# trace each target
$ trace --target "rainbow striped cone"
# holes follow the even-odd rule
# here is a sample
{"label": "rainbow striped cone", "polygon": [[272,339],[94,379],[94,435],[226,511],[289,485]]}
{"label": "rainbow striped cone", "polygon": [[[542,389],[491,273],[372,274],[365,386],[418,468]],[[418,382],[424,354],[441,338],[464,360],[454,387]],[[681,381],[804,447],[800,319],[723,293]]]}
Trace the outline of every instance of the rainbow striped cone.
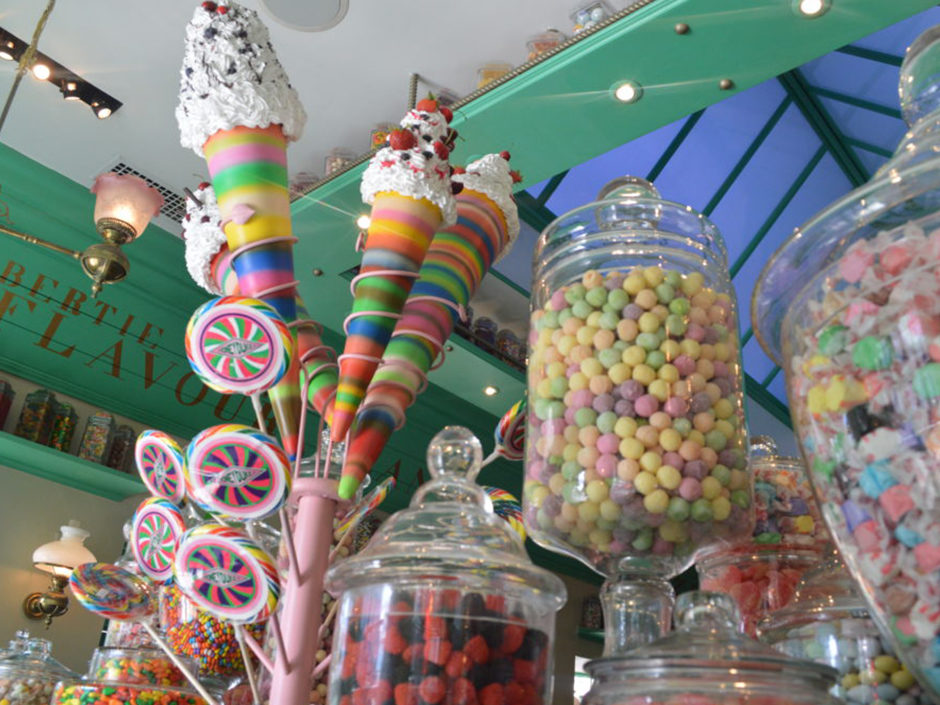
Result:
{"label": "rainbow striped cone", "polygon": [[421,391],[427,374],[453,329],[459,310],[467,305],[489,268],[508,243],[507,225],[501,210],[490,198],[481,193],[466,189],[457,196],[457,222],[435,235],[410,296],[360,408],[349,443],[339,488],[340,497],[352,497],[365,475],[369,473],[394,429],[403,423],[406,409]]}
{"label": "rainbow striped cone", "polygon": [[[222,221],[242,295],[259,298],[271,304],[288,324],[296,318],[296,290],[292,257],[293,245],[289,195],[287,185],[286,139],[279,124],[262,128],[238,127],[214,133],[203,146]],[[284,449],[292,458],[297,452],[300,408],[299,365],[293,363],[284,378],[268,392]]]}
{"label": "rainbow striped cone", "polygon": [[383,192],[375,196],[359,274],[355,284],[352,312],[347,319],[347,339],[340,361],[339,379],[335,403],[329,420],[334,443],[344,439],[391,336],[442,216],[439,208],[427,199],[416,199],[391,192]]}

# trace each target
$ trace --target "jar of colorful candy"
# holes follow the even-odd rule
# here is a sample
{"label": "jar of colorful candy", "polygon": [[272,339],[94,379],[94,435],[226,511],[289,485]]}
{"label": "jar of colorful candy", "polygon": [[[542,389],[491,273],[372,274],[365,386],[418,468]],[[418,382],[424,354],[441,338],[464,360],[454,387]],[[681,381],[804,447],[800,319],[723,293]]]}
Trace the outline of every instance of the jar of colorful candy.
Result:
{"label": "jar of colorful candy", "polygon": [[769,355],[786,371],[791,412],[824,517],[846,563],[886,636],[917,678],[940,700],[940,399],[940,154],[940,85],[935,67],[940,61],[940,27],[922,35],[909,49],[901,69],[901,107],[911,129],[891,160],[871,180],[812,218],[771,257],[754,290],[753,329]]}
{"label": "jar of colorful candy", "polygon": [[370,150],[376,150],[382,147],[388,141],[389,133],[399,126],[395,123],[387,123],[383,122],[375,125],[370,132]]}
{"label": "jar of colorful candy", "polygon": [[487,493],[474,482],[482,460],[481,443],[465,428],[448,426],[431,441],[427,463],[433,478],[417,490],[409,507],[389,518],[362,552],[333,566],[327,573],[327,590],[342,593],[333,642],[328,697],[329,705],[336,705],[364,695],[369,702],[424,703],[550,703],[555,614],[565,600],[565,587],[557,576],[531,564],[518,537],[504,520],[495,515]]}
{"label": "jar of colorful candy", "polygon": [[585,5],[581,6],[570,14],[573,25],[573,31],[575,34],[595,26],[607,19],[614,13],[609,4],[603,0],[595,0]]}
{"label": "jar of colorful candy", "polygon": [[653,643],[618,658],[604,658],[588,662],[586,668],[593,680],[591,689],[582,701],[583,705],[842,705],[828,692],[838,675],[834,669],[808,660],[791,659],[737,632],[735,628],[738,620],[733,603],[726,595],[704,592],[689,592],[679,596],[676,606],[677,614],[675,632]]}
{"label": "jar of colorful candy", "polygon": [[9,648],[0,658],[0,703],[7,705],[48,705],[56,682],[64,678],[71,679],[79,676],[51,657],[51,641],[30,637],[27,631],[16,631],[14,639],[9,642]]}
{"label": "jar of colorful candy", "polygon": [[115,429],[108,455],[106,465],[111,468],[125,472],[131,472],[131,466],[137,434],[132,427],[125,425],[120,425]]}
{"label": "jar of colorful candy", "polygon": [[56,402],[54,394],[46,389],[38,389],[26,395],[19,419],[14,431],[15,435],[30,441],[44,445],[48,445],[51,434],[55,411],[54,406]]}
{"label": "jar of colorful candy", "polygon": [[495,62],[488,62],[479,67],[478,72],[478,78],[477,89],[481,89],[510,72],[513,68],[512,64],[504,62],[493,61]]}
{"label": "jar of colorful candy", "polygon": [[330,150],[325,159],[324,166],[324,171],[327,177],[346,168],[354,162],[356,157],[355,153],[348,149],[338,147]]}
{"label": "jar of colorful candy", "polygon": [[6,423],[7,418],[15,396],[15,393],[12,387],[7,381],[0,379],[0,431],[2,431]]}
{"label": "jar of colorful candy", "polygon": [[[89,676],[92,680],[131,684],[148,684],[160,686],[186,686],[187,682],[185,676],[162,651],[156,649],[102,647],[95,650],[89,666]],[[195,664],[187,657],[180,657],[191,671],[195,671]]]}
{"label": "jar of colorful candy", "polygon": [[[641,179],[621,178],[605,187],[597,201],[562,215],[545,229],[536,246],[529,343],[524,519],[530,536],[543,547],[577,558],[609,578],[604,588],[607,637],[605,655],[611,656],[652,640],[668,626],[672,592],[667,580],[691,566],[695,553],[751,534],[753,521],[735,297],[727,267],[725,247],[717,228],[705,217],[680,204],[663,201],[651,184]],[[613,603],[647,604],[647,629],[636,631],[638,621]]]}
{"label": "jar of colorful candy", "polygon": [[486,316],[482,316],[473,321],[472,331],[476,342],[490,348],[496,348],[496,338],[498,331],[498,324],[492,319]]}
{"label": "jar of colorful candy", "polygon": [[69,451],[76,427],[78,418],[73,406],[67,403],[57,403],[54,404],[54,415],[51,432],[49,447],[68,453]]}
{"label": "jar of colorful candy", "polygon": [[527,56],[527,61],[531,61],[548,52],[554,49],[564,42],[566,38],[563,33],[555,29],[549,29],[530,38],[527,42],[528,55]]}
{"label": "jar of colorful candy", "polygon": [[146,684],[128,684],[122,683],[65,680],[57,684],[50,700],[46,701],[50,705],[142,705],[207,705],[206,701],[194,691],[185,688],[163,687]]}
{"label": "jar of colorful candy", "polygon": [[83,459],[102,464],[106,461],[110,447],[115,424],[114,416],[104,411],[98,411],[88,418],[80,444],[78,456]]}
{"label": "jar of colorful candy", "polygon": [[808,659],[831,666],[839,672],[839,679],[831,692],[849,705],[868,705],[872,703],[893,703],[897,705],[915,705],[932,701],[919,686],[911,673],[898,659],[871,619],[866,605],[857,592],[850,576],[834,552],[824,563],[806,575],[799,585],[795,597],[788,606],[762,619],[758,625],[760,639],[792,658]]}

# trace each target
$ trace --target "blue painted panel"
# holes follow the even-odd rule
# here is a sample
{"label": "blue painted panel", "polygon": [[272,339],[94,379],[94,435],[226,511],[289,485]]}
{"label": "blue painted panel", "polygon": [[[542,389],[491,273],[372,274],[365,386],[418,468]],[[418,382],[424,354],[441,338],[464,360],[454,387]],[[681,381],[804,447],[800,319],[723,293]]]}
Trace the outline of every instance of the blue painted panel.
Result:
{"label": "blue painted panel", "polygon": [[525,189],[525,191],[535,198],[538,198],[541,193],[550,180],[549,178],[538,183],[532,185]]}
{"label": "blue painted panel", "polygon": [[785,375],[783,371],[781,371],[768,386],[767,389],[784,404],[788,405],[786,389]]}
{"label": "blue painted panel", "polygon": [[870,174],[874,174],[887,160],[887,158],[877,154],[875,154],[864,149],[856,147],[855,151],[859,158]]}
{"label": "blue painted panel", "polygon": [[812,86],[817,86],[875,102],[886,106],[897,107],[899,71],[897,67],[837,52],[833,52],[806,64],[800,70]]}
{"label": "blue painted panel", "polygon": [[577,207],[595,200],[598,192],[609,181],[620,176],[631,175],[645,177],[668,146],[685,121],[684,119],[668,125],[571,169],[559,187],[546,204],[550,210],[559,215]]}
{"label": "blue painted panel", "polygon": [[[838,126],[843,135],[870,143],[888,150],[893,151],[906,131],[906,124],[900,119],[826,98],[821,98],[821,103]],[[887,107],[898,108],[898,103],[896,99],[891,103],[881,103]]]}
{"label": "blue painted panel", "polygon": [[774,363],[765,355],[756,338],[752,337],[744,347],[742,357],[745,371],[760,383],[774,368]]}
{"label": "blue painted panel", "polygon": [[923,31],[936,24],[940,23],[940,8],[931,8],[855,42],[859,46],[870,48],[900,56],[904,54],[906,47]]}
{"label": "blue painted panel", "polygon": [[535,246],[539,233],[525,222],[520,222],[520,234],[513,247],[493,268],[527,291],[531,291],[532,263]]}
{"label": "blue painted panel", "polygon": [[774,80],[762,83],[712,106],[706,111],[682,146],[670,161],[656,182],[656,186],[665,199],[678,202],[702,210],[714,194],[785,95],[778,82]]}
{"label": "blue painted panel", "polygon": [[733,262],[744,249],[791,184],[810,159],[821,143],[796,106],[791,106],[712,214],[712,218],[723,234],[729,251],[729,263]]}

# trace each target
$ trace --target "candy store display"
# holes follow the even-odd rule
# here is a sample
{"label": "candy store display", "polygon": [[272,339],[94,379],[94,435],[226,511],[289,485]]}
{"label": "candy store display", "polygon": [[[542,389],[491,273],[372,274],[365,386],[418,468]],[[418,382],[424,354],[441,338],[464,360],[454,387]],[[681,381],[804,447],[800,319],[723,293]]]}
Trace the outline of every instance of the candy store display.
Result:
{"label": "candy store display", "polygon": [[56,685],[49,705],[114,705],[118,702],[122,705],[207,705],[206,701],[194,691],[174,688],[161,688],[145,685],[132,685],[104,682],[99,683],[82,681],[62,681]]}
{"label": "candy store display", "polygon": [[940,56],[940,29],[934,28],[913,43],[901,68],[901,109],[912,128],[892,158],[871,180],[812,218],[771,257],[757,284],[752,309],[754,331],[766,351],[786,372],[790,406],[799,440],[826,523],[877,622],[899,656],[935,698],[940,697],[940,543],[938,517],[940,358],[938,317],[940,290],[936,273],[940,255],[940,217],[935,204],[940,185],[936,146],[937,94],[934,67]]}
{"label": "candy store display", "polygon": [[593,680],[591,689],[582,701],[583,705],[681,705],[843,705],[827,691],[836,683],[836,669],[812,661],[790,658],[739,633],[736,629],[738,620],[733,603],[728,596],[710,592],[690,592],[679,595],[676,605],[675,632],[618,658],[603,658],[588,662],[585,667]]}
{"label": "candy store display", "polygon": [[471,330],[476,343],[483,343],[491,348],[495,348],[497,343],[498,324],[490,318],[485,316],[481,316],[473,321]]}
{"label": "candy store display", "polygon": [[478,78],[477,89],[481,89],[510,72],[513,68],[512,64],[504,62],[492,61],[484,64],[479,67],[477,71]]}
{"label": "candy store display", "polygon": [[50,437],[49,447],[64,452],[69,452],[72,440],[77,424],[78,417],[72,405],[64,402],[57,402],[54,406],[54,415]]}
{"label": "candy store display", "polygon": [[128,540],[138,567],[146,576],[159,583],[168,581],[173,576],[173,563],[180,539],[186,529],[180,509],[170,501],[160,497],[149,497],[141,502],[134,514]]}
{"label": "candy store display", "polygon": [[754,481],[754,508],[756,520],[752,536],[731,546],[700,553],[695,562],[701,589],[731,595],[735,600],[747,635],[756,636],[756,623],[767,614],[784,607],[793,597],[797,584],[807,570],[815,568],[829,548],[829,535],[820,514],[802,459],[776,455],[776,443],[769,437],[760,436],[751,439],[749,466]]}
{"label": "candy store display", "polygon": [[501,354],[508,358],[521,364],[524,363],[525,355],[525,347],[523,342],[512,330],[506,329],[500,329],[496,335],[496,347]]}
{"label": "candy store display", "polygon": [[326,178],[344,169],[355,162],[357,155],[351,150],[345,148],[337,147],[330,150],[324,160],[324,170]]}
{"label": "candy store display", "polygon": [[397,128],[396,123],[377,123],[370,132],[370,150],[376,150],[382,148],[388,140],[391,131]]}
{"label": "candy store display", "polygon": [[584,30],[592,28],[612,15],[613,11],[609,4],[603,0],[596,0],[586,5],[580,7],[570,14],[573,24],[573,32],[576,34]]}
{"label": "candy store display", "polygon": [[462,427],[447,427],[431,441],[427,462],[433,479],[418,489],[409,507],[389,518],[362,552],[333,566],[327,573],[327,589],[342,592],[334,636],[328,702],[335,705],[363,694],[378,701],[443,703],[551,702],[552,649],[555,614],[565,599],[565,587],[558,577],[533,565],[507,523],[491,512],[483,490],[472,482],[479,471],[483,453],[479,441]]}
{"label": "candy store display", "polygon": [[185,496],[185,459],[182,449],[175,439],[161,431],[147,429],[139,435],[135,444],[135,462],[140,478],[152,495],[164,498],[176,504],[180,504]]}
{"label": "candy store display", "polygon": [[14,435],[42,445],[48,445],[52,430],[56,402],[54,394],[46,389],[38,389],[26,395],[19,419],[14,430]]}
{"label": "candy store display", "polygon": [[183,674],[163,652],[155,649],[120,647],[122,648],[104,647],[95,650],[89,665],[89,677],[93,680],[129,684],[147,684],[159,686],[186,686],[186,680]]}
{"label": "candy store display", "polygon": [[5,427],[6,421],[15,396],[15,392],[12,387],[7,381],[0,379],[0,431]]}
{"label": "candy store display", "polygon": [[116,428],[113,436],[111,445],[106,463],[107,466],[120,471],[129,472],[131,466],[137,434],[130,426],[121,424]]}
{"label": "candy store display", "polygon": [[799,585],[793,601],[786,607],[762,619],[758,625],[760,639],[791,658],[808,659],[831,666],[838,671],[839,677],[831,692],[849,705],[868,705],[872,703],[895,703],[899,705],[913,705],[933,702],[917,683],[913,675],[898,659],[872,620],[847,571],[836,555],[832,554],[828,560],[806,575]]}
{"label": "candy store display", "polygon": [[107,459],[115,425],[115,420],[112,414],[102,411],[98,411],[91,415],[87,420],[78,451],[78,458],[101,464]]}
{"label": "candy store display", "polygon": [[549,29],[544,32],[540,33],[529,38],[526,45],[528,50],[527,61],[531,61],[552,50],[564,42],[567,39],[563,33],[555,29]]}
{"label": "candy store display", "polygon": [[51,657],[51,641],[38,638],[31,638],[28,632],[20,630],[10,642],[7,650],[0,655],[0,702],[4,705],[48,705],[51,695],[58,680],[76,678],[78,675]]}
{"label": "candy store display", "polygon": [[[752,531],[753,517],[735,303],[723,242],[715,226],[691,208],[661,200],[650,183],[626,177],[606,186],[599,201],[562,215],[541,235],[536,249],[529,350],[524,517],[529,536],[544,547],[577,558],[609,578],[604,590],[610,610],[629,590],[640,590],[661,607],[658,619],[667,619],[672,592],[667,580],[691,566],[696,552],[732,542]],[[656,637],[656,630],[637,630],[605,611],[608,656]]]}

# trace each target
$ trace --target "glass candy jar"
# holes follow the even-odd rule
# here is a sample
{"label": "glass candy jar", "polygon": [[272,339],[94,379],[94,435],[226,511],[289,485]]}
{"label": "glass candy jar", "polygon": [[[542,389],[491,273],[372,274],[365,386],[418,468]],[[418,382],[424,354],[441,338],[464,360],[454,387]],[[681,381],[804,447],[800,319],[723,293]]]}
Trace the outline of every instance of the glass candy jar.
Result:
{"label": "glass candy jar", "polygon": [[328,699],[329,705],[339,705],[350,694],[367,693],[370,701],[421,702],[483,703],[494,702],[551,702],[552,651],[555,614],[565,601],[565,587],[557,576],[530,563],[520,538],[492,509],[492,503],[484,490],[474,483],[482,460],[481,444],[466,428],[446,427],[431,441],[427,463],[433,478],[418,489],[408,507],[389,518],[362,552],[332,567],[327,574],[327,590],[342,593],[333,642]]}
{"label": "glass candy jar", "polygon": [[30,638],[28,632],[20,630],[16,632],[14,639],[9,642],[9,648],[0,658],[0,703],[7,705],[47,705],[54,689],[56,682],[64,678],[77,678],[78,674],[73,672],[51,657],[51,641],[38,638]]}
{"label": "glass candy jar", "polygon": [[802,461],[797,458],[778,456],[774,440],[764,435],[751,438],[751,452],[749,463],[754,485],[755,526],[751,538],[735,545],[701,553],[695,561],[701,589],[728,594],[734,598],[742,618],[742,629],[751,636],[756,636],[757,622],[764,616],[787,605],[793,597],[798,583],[806,571],[816,568],[827,549],[829,539]]}
{"label": "glass candy jar", "polygon": [[733,602],[725,595],[703,592],[690,592],[679,596],[676,607],[676,631],[670,635],[619,658],[604,658],[588,662],[586,667],[593,680],[592,687],[582,702],[586,705],[840,705],[840,701],[827,692],[835,681],[836,670],[810,661],[793,660],[736,632],[737,617]]}
{"label": "glass candy jar", "polygon": [[[188,687],[185,676],[161,650],[148,648],[130,648],[102,647],[95,650],[89,666],[89,676],[92,680],[134,684],[148,684],[161,686]],[[195,672],[195,665],[188,659],[181,657],[191,671]]]}
{"label": "glass candy jar", "polygon": [[798,437],[826,522],[873,615],[899,655],[936,698],[940,698],[940,401],[940,158],[940,72],[940,28],[933,28],[914,41],[901,67],[901,108],[911,128],[896,152],[871,180],[815,216],[775,252],[759,278],[752,307],[754,330],[766,352],[786,371],[789,401]]}
{"label": "glass candy jar", "polygon": [[850,576],[836,554],[832,553],[827,560],[804,577],[792,602],[786,607],[763,618],[757,626],[761,640],[793,658],[808,659],[831,666],[839,672],[839,678],[831,692],[849,705],[867,705],[878,702],[899,705],[926,704],[932,702],[915,681],[914,677],[897,658],[871,618],[866,605],[857,592]]}
{"label": "glass candy jar", "polygon": [[610,656],[651,640],[668,627],[673,592],[667,580],[691,566],[696,552],[750,533],[753,524],[736,307],[722,236],[708,219],[685,206],[660,199],[651,183],[627,176],[604,187],[598,201],[560,216],[543,231],[536,248],[529,337],[528,400],[524,518],[529,535],[543,547],[577,558],[605,576],[605,655]]}

